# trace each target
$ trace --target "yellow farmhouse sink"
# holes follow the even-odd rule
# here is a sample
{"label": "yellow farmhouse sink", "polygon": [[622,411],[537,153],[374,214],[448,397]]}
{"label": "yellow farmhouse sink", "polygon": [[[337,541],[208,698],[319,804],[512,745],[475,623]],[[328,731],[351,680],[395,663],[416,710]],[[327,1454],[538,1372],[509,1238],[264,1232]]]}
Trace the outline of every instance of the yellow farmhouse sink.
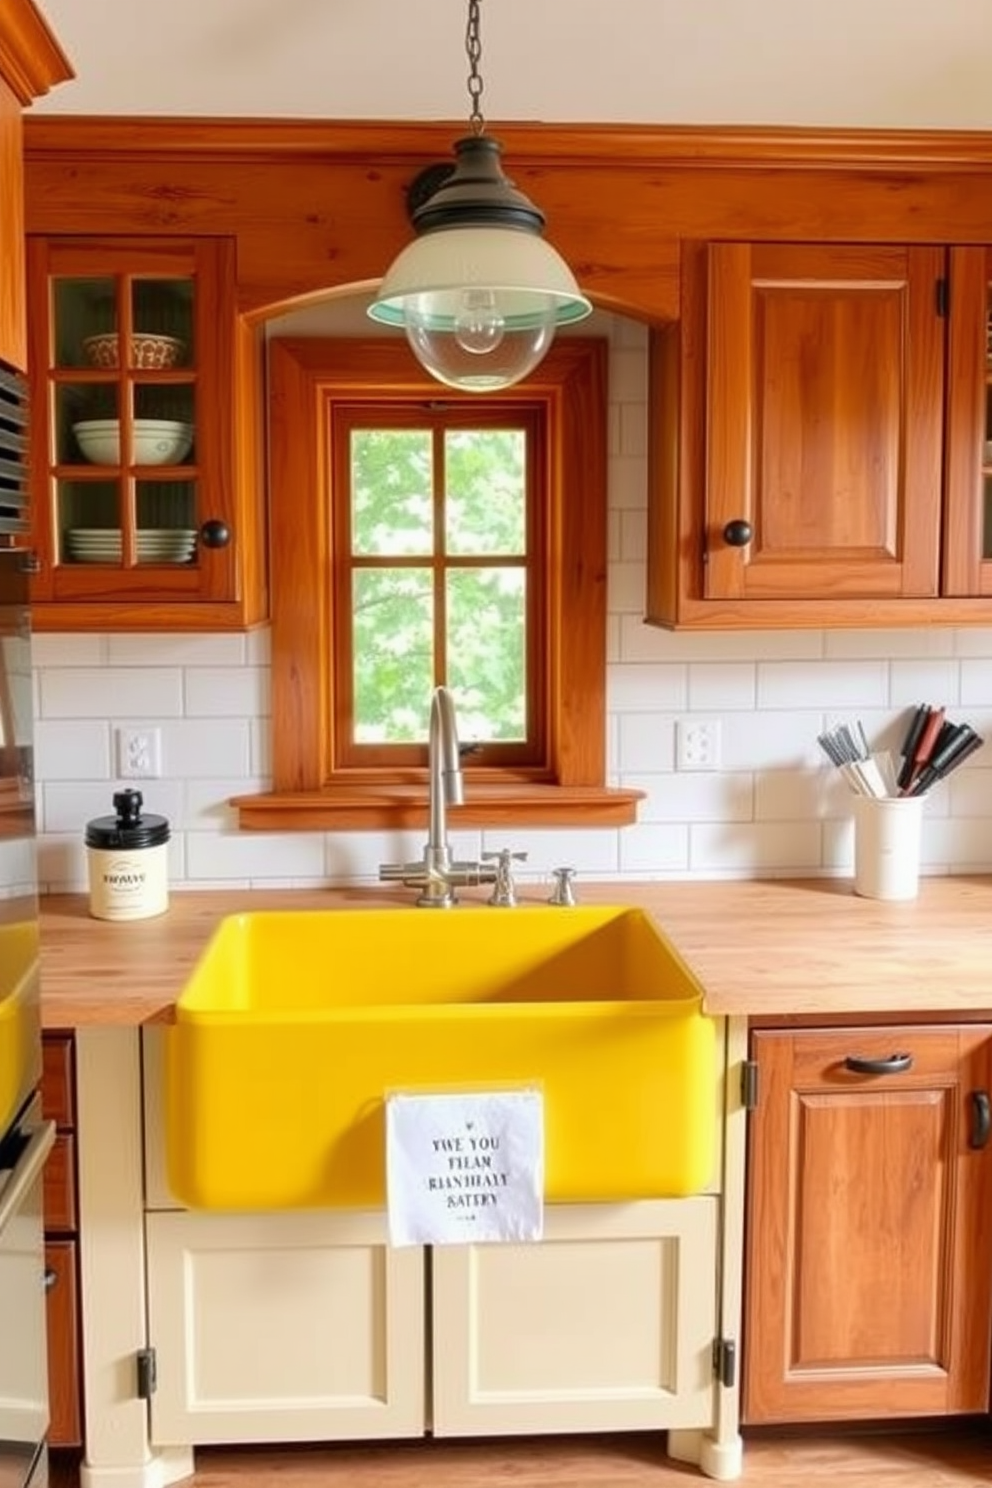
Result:
{"label": "yellow farmhouse sink", "polygon": [[716,1120],[715,1026],[701,1011],[701,989],[641,910],[607,907],[535,908],[462,907],[439,915],[413,909],[252,912],[222,920],[179,999],[166,1039],[166,1141],[169,1182],[177,1197],[192,1208],[381,1207],[385,1202],[384,1099],[390,1094],[537,1087],[543,1092],[547,1201],[604,1201],[691,1193],[707,1186],[714,1173]]}
{"label": "yellow farmhouse sink", "polygon": [[40,1074],[40,1008],[38,978],[38,932],[36,922],[32,919],[0,925],[0,1133],[6,1128],[28,1084]]}

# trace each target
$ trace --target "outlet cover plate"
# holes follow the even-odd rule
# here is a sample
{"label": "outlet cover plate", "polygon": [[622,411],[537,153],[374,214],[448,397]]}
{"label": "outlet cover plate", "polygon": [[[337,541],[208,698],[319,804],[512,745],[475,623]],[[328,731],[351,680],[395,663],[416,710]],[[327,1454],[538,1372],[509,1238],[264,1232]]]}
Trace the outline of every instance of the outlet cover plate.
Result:
{"label": "outlet cover plate", "polygon": [[721,765],[721,727],[719,719],[683,719],[676,722],[676,769],[683,772],[718,771]]}
{"label": "outlet cover plate", "polygon": [[161,729],[154,727],[118,727],[117,734],[118,776],[122,779],[161,779],[162,769]]}

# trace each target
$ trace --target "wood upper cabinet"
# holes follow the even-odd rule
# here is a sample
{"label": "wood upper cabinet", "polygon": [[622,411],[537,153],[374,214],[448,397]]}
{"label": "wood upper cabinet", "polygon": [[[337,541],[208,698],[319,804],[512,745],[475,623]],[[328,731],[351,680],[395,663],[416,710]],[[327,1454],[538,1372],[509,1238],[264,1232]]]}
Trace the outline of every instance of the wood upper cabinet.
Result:
{"label": "wood upper cabinet", "polygon": [[992,459],[983,471],[984,445],[992,435],[987,399],[986,331],[990,275],[987,250],[901,245],[718,242],[685,246],[682,326],[655,334],[652,355],[653,441],[647,618],[665,624],[835,625],[989,621],[988,606],[973,603],[992,587]]}
{"label": "wood upper cabinet", "polygon": [[757,1067],[757,1105],[751,1114],[748,1153],[743,1416],[747,1424],[984,1412],[988,1407],[992,1324],[992,1147],[989,1143],[988,1103],[992,1074],[992,1025],[860,1028],[752,1034],[752,1055]]}
{"label": "wood upper cabinet", "polygon": [[[31,239],[28,244],[29,364],[34,419],[31,444],[34,539],[39,566],[33,581],[34,620],[38,629],[235,629],[260,618],[263,606],[264,536],[259,510],[260,466],[253,437],[236,443],[239,389],[253,390],[254,366],[239,331],[234,302],[234,247],[232,239]],[[240,420],[253,431],[260,422],[260,401],[253,417]]]}
{"label": "wood upper cabinet", "polygon": [[959,247],[950,249],[950,289],[948,337],[946,508],[946,539],[944,552],[943,591],[948,595],[992,595],[992,248]]}
{"label": "wood upper cabinet", "polygon": [[28,0],[8,0],[0,9],[0,362],[24,372],[27,367],[24,240],[25,225],[22,109],[73,74],[70,65],[40,11]]}

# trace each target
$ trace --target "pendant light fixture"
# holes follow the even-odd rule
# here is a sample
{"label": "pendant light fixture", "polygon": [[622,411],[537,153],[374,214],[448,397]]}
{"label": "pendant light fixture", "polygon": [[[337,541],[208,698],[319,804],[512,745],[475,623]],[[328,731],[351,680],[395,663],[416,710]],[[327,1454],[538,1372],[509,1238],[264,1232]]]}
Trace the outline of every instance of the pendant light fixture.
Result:
{"label": "pendant light fixture", "polygon": [[480,0],[469,0],[466,44],[472,134],[455,142],[455,165],[430,166],[416,177],[408,192],[408,208],[416,236],[391,265],[368,312],[373,321],[404,329],[415,356],[435,380],[471,392],[495,391],[513,385],[535,368],[549,349],[557,326],[585,319],[592,309],[563,258],[541,237],[545,216],[501,171],[499,142],[485,134],[481,103]]}

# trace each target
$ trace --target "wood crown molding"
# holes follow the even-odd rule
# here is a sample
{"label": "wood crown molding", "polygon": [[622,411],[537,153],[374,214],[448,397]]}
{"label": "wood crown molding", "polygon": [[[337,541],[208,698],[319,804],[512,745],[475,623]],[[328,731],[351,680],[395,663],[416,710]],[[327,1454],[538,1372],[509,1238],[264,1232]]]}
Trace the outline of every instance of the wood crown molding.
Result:
{"label": "wood crown molding", "polygon": [[[706,127],[664,125],[489,123],[486,128],[503,143],[507,154],[535,164],[607,162],[622,168],[729,166],[741,169],[798,166],[809,168],[960,170],[988,173],[992,166],[992,131],[927,131],[724,126]],[[454,142],[467,128],[464,122],[365,121],[68,115],[27,117],[24,127],[26,155],[70,157],[189,156],[201,158],[252,157],[351,159],[373,158],[385,164],[421,163],[429,153],[447,160]]]}
{"label": "wood crown molding", "polygon": [[30,0],[6,0],[0,42],[0,72],[22,105],[26,106],[58,84],[75,77],[74,70],[46,22]]}

